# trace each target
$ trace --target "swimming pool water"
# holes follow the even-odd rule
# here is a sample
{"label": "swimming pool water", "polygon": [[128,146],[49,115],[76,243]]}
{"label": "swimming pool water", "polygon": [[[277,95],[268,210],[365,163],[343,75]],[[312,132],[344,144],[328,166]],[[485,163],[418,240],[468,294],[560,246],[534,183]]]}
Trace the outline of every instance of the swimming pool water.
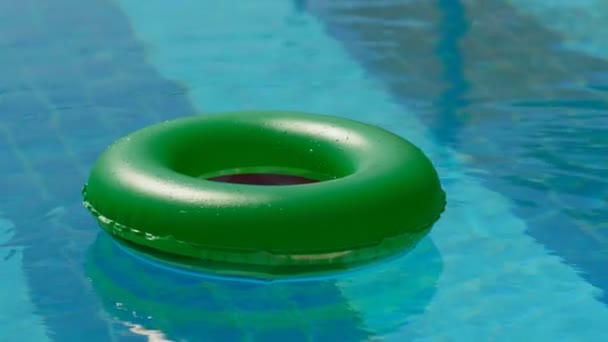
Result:
{"label": "swimming pool water", "polygon": [[[25,0],[21,2],[0,1],[0,213],[0,338],[9,341],[241,341],[308,341],[520,340],[601,341],[608,339],[608,306],[604,293],[608,287],[608,211],[608,104],[608,66],[602,21],[608,9],[598,1],[577,2],[576,11],[592,18],[571,24],[572,6],[564,2],[463,0],[457,1],[285,1],[273,0],[179,1],[93,0],[84,5],[77,0]],[[408,255],[362,273],[311,282],[264,285],[198,278],[157,268],[125,253],[97,228],[80,203],[80,189],[95,158],[113,140],[144,125],[184,115],[243,109],[288,109],[334,114],[380,125],[413,141],[433,159],[448,194],[448,209],[429,236]]]}

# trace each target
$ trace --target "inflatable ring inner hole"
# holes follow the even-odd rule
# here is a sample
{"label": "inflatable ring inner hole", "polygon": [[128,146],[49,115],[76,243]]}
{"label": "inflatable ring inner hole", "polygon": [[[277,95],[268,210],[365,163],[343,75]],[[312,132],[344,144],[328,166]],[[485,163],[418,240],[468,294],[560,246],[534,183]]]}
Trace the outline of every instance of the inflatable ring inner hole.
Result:
{"label": "inflatable ring inner hole", "polygon": [[208,178],[208,180],[220,182],[256,185],[289,185],[306,184],[319,182],[318,180],[309,178],[307,177],[283,174],[275,173],[235,173],[237,174],[232,174]]}

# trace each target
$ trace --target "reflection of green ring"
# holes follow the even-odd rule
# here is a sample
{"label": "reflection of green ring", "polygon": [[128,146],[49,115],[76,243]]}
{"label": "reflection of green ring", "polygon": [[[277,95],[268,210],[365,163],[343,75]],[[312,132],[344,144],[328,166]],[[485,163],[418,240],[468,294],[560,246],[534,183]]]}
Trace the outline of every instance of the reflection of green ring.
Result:
{"label": "reflection of green ring", "polygon": [[296,340],[329,341],[333,340],[368,341],[370,332],[375,336],[387,336],[404,328],[412,318],[423,313],[434,297],[443,268],[440,252],[429,237],[422,240],[412,252],[388,263],[382,263],[356,274],[344,274],[333,280],[312,280],[304,282],[282,282],[258,284],[249,282],[236,282],[189,275],[148,263],[124,253],[105,233],[100,233],[88,249],[84,266],[85,273],[99,302],[112,321],[139,325],[147,330],[160,331],[171,341],[205,341],[244,340],[244,338],[218,336],[217,332],[247,333],[252,341],[281,341]]}
{"label": "reflection of green ring", "polygon": [[[408,141],[383,129],[341,118],[292,112],[243,112],[191,117],[161,123],[138,131],[117,141],[98,159],[83,190],[86,206],[110,234],[135,245],[208,267],[213,262],[221,264],[221,269],[213,267],[216,272],[267,277],[307,273],[317,273],[364,263],[396,253],[416,243],[438,219],[445,206],[445,196],[434,168],[426,156]],[[262,186],[213,182],[207,178],[235,172],[248,173],[256,172],[279,173],[316,178],[319,183],[285,186]]]}
{"label": "reflection of green ring", "polygon": [[[122,252],[103,232],[95,240],[88,250],[84,266],[86,275],[91,281],[92,287],[105,311],[117,321],[140,325],[149,330],[162,331],[170,341],[217,341],[242,339],[213,336],[218,331],[245,332],[254,336],[253,341],[282,340],[267,338],[274,332],[303,332],[311,335],[310,325],[317,325],[314,330],[321,333],[331,330],[331,325],[349,322],[349,327],[340,332],[353,334],[353,330],[363,334],[360,318],[331,281],[292,282],[260,284],[193,277],[148,265]],[[421,263],[426,266],[425,272],[434,272],[437,259],[431,256]],[[397,297],[401,303],[412,299],[407,297]],[[415,287],[398,287],[400,291],[404,290],[411,291]],[[413,280],[408,277],[408,282],[415,281],[418,275],[414,273]],[[417,295],[417,302],[422,299]],[[399,273],[393,272],[393,277]]]}

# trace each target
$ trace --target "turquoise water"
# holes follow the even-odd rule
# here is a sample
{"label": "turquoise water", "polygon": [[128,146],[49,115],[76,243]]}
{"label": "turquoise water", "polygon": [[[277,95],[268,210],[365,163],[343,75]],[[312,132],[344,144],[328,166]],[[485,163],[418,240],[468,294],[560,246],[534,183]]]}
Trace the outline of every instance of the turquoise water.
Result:
{"label": "turquoise water", "polygon": [[[603,341],[608,339],[607,275],[608,247],[608,163],[608,66],[604,22],[608,9],[598,1],[569,2],[519,1],[291,1],[267,0],[179,1],[92,0],[84,6],[77,0],[0,2],[0,213],[0,338],[9,341],[300,341],[467,341],[474,340]],[[159,269],[125,253],[98,229],[80,203],[80,188],[95,158],[113,140],[144,125],[179,116],[240,109],[282,109],[329,113],[380,125],[407,138],[422,148],[435,163],[448,196],[448,208],[435,228],[410,254],[366,272],[313,282],[264,285],[202,279]],[[571,20],[576,13],[589,20]]]}

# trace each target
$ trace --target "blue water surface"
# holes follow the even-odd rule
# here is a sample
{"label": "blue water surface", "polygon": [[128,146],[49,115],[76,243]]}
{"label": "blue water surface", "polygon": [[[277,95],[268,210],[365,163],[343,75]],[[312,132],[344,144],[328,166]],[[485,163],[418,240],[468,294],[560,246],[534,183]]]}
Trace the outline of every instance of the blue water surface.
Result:
{"label": "blue water surface", "polygon": [[[472,1],[266,0],[178,1],[94,0],[0,1],[0,260],[0,340],[13,341],[467,341],[475,340],[608,341],[608,274],[604,269],[608,259],[608,48],[605,43],[608,6],[600,1]],[[156,267],[126,253],[103,234],[81,204],[80,190],[94,161],[112,141],[136,129],[166,119],[228,110],[285,109],[333,114],[379,125],[413,141],[434,161],[448,196],[448,208],[430,235],[406,256],[363,272],[305,282],[260,284],[201,278]],[[571,20],[574,12],[590,20]]]}

